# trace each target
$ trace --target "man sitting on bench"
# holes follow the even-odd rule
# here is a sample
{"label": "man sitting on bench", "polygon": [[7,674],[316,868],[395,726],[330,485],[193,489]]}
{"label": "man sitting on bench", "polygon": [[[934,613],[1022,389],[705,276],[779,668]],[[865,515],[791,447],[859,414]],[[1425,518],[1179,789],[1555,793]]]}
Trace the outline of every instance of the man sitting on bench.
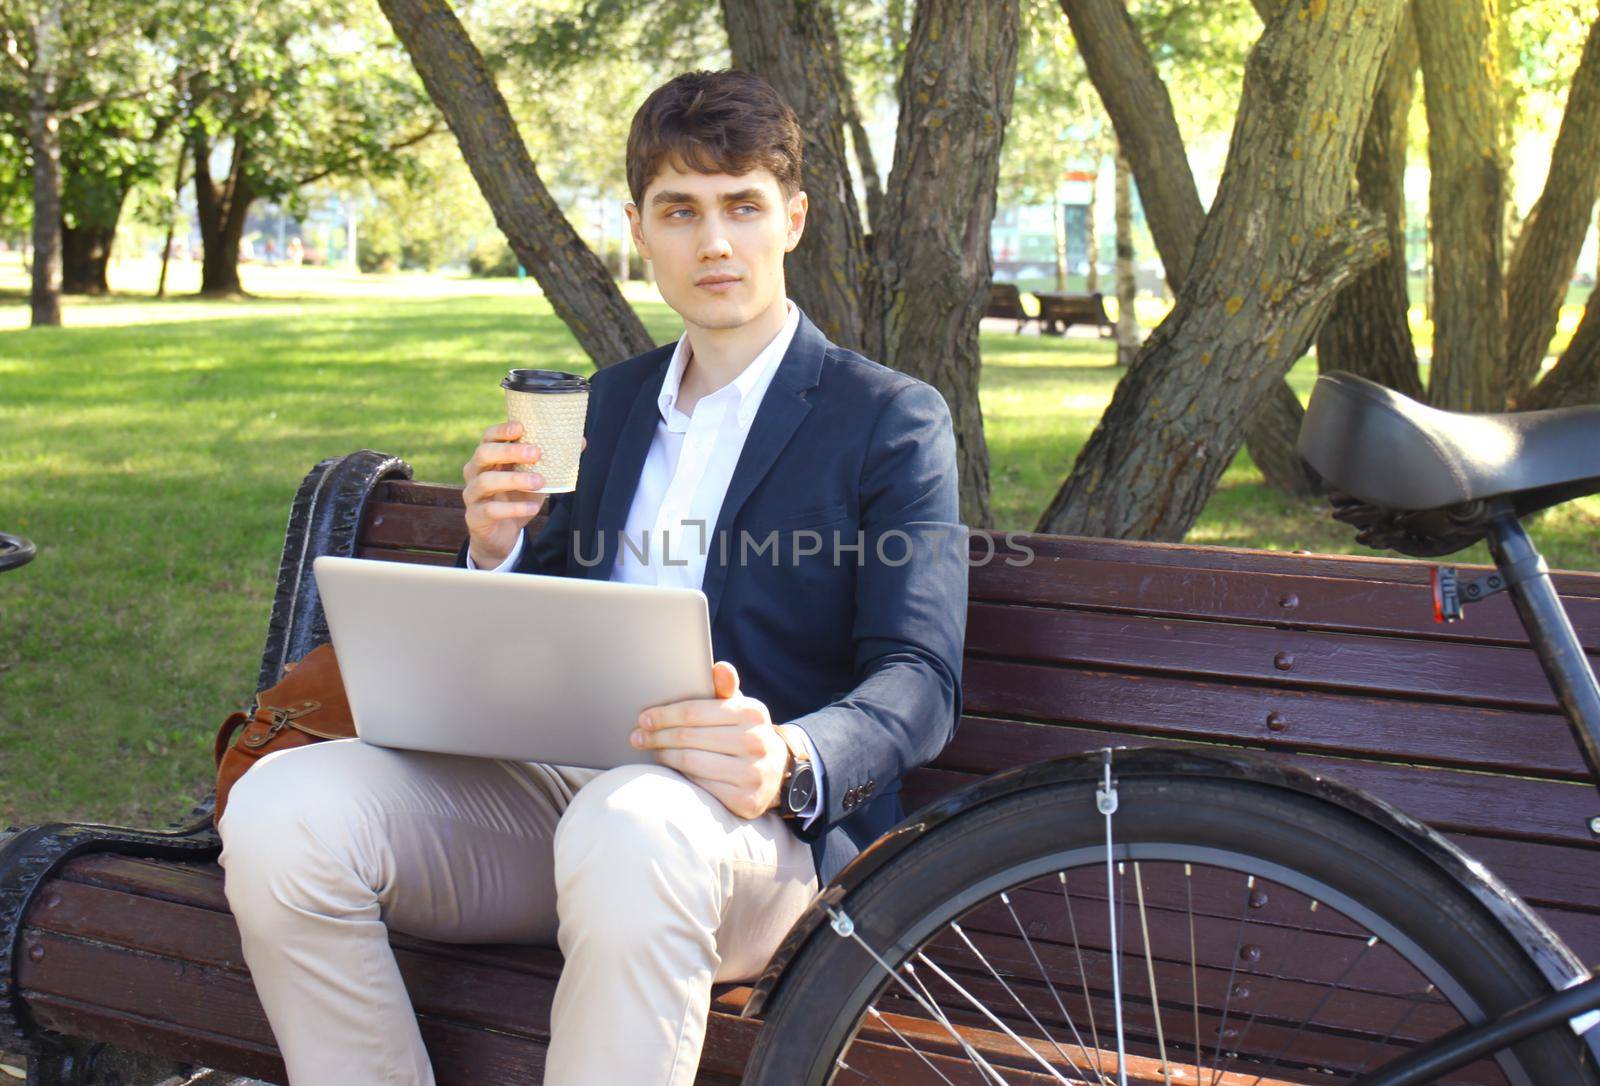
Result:
{"label": "man sitting on bench", "polygon": [[[525,530],[542,505],[538,479],[508,468],[537,460],[512,423],[491,426],[464,469],[467,539],[462,565],[704,589],[711,610],[716,698],[656,707],[641,716],[635,738],[660,764],[600,771],[379,748],[351,739],[270,754],[236,785],[220,826],[228,901],[239,925],[245,956],[294,1086],[433,1083],[433,1072],[388,937],[390,929],[447,942],[558,943],[566,959],[554,999],[545,1082],[569,1086],[686,1086],[695,1078],[713,983],[754,978],[823,880],[901,818],[900,777],[938,754],[958,721],[968,573],[950,413],[937,390],[831,343],[786,297],[783,258],[800,240],[807,210],[797,118],[768,84],[732,70],[683,74],[653,92],[634,116],[626,156],[632,236],[686,330],[675,343],[598,371],[593,380],[578,490],[551,498],[548,520],[535,536]],[[515,636],[515,631],[483,629],[485,641]]]}

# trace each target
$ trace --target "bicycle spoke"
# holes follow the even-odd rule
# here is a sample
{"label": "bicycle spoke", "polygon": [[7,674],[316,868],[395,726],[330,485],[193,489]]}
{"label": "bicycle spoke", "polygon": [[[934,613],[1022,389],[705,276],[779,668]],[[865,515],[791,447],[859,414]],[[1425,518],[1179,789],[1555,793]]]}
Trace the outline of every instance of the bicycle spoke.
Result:
{"label": "bicycle spoke", "polygon": [[[1417,995],[1410,1000],[1406,1010],[1391,1027],[1389,1031],[1381,1040],[1370,1042],[1369,1047],[1379,1053],[1391,1043],[1413,1014],[1427,999],[1434,991],[1434,986],[1430,983]],[[1373,1052],[1368,1054],[1357,1070],[1357,1076],[1364,1075],[1369,1069]]]}
{"label": "bicycle spoke", "polygon": [[1070,1085],[1069,1081],[1030,1044],[1022,1039],[1007,1025],[934,962],[919,951],[916,956],[997,1028],[1029,1054],[1050,1074],[1060,1082]]}
{"label": "bicycle spoke", "polygon": [[[832,928],[837,935],[850,940],[860,947],[887,976],[905,990],[919,1006],[945,1029],[956,1043],[985,1074],[1001,1086],[1006,1086],[1005,1081],[959,1032],[937,1006],[931,996],[912,988],[876,951],[860,937],[848,915],[831,907],[826,910],[832,919]],[[906,968],[911,971],[918,988],[923,988],[920,980],[908,962]]]}
{"label": "bicycle spoke", "polygon": [[1171,1069],[1167,1054],[1159,999],[1151,950],[1142,876],[1140,865],[1135,861],[1133,868],[1145,961],[1159,1052],[1162,1068],[1164,1086],[1171,1086]]}
{"label": "bicycle spoke", "polygon": [[[1277,969],[1270,974],[1264,992],[1275,990],[1282,976],[1288,969],[1293,949],[1308,926],[1309,920],[1303,920],[1288,941],[1279,957]],[[1248,1020],[1237,1042],[1237,1047],[1242,1048],[1259,1016],[1259,1012],[1253,1012]],[[1307,917],[1317,912],[1320,904],[1313,899],[1306,911]]]}
{"label": "bicycle spoke", "polygon": [[[1301,1020],[1284,1044],[1269,1062],[1275,1064],[1281,1061],[1308,1024],[1316,1019],[1333,995],[1371,950],[1379,941],[1377,935],[1368,938],[1362,949],[1332,984],[1328,985],[1327,990],[1312,1012]],[[1251,1082],[1250,1086],[1258,1086],[1265,1074],[1264,1070]]]}
{"label": "bicycle spoke", "polygon": [[[968,937],[959,924],[952,922],[949,926],[1001,987],[1012,999],[1028,1018],[1033,1025],[1052,1046],[1073,1071],[1080,1076],[1084,1076],[1084,1072],[1065,1051],[1011,987]],[[1023,939],[1027,941],[1026,932]],[[1088,1057],[1086,1050],[1083,1054]]]}
{"label": "bicycle spoke", "polygon": [[1200,1006],[1197,959],[1198,955],[1194,921],[1193,890],[1193,871],[1191,863],[1184,863],[1184,880],[1189,942],[1189,960],[1191,979],[1195,1058],[1195,1066],[1197,1082],[1202,1071],[1202,1054],[1199,1012]]}
{"label": "bicycle spoke", "polygon": [[[1013,906],[1008,893],[1002,892],[1000,897],[1051,994],[1064,1020],[1071,1031],[1078,1047],[1087,1054],[1088,1050],[1080,1033],[1057,990]],[[1083,962],[1074,924],[1073,929],[1074,948],[1078,951],[1078,962],[1080,974],[1084,979],[1084,989],[1086,1004],[1089,1010],[1091,1029],[1093,1033],[1092,1003],[1089,998],[1086,977],[1083,972]],[[1103,1085],[1108,1079],[1096,1066],[1095,1071],[1096,1079]],[[1096,1038],[1095,1045],[1095,1063],[1099,1064],[1099,1046]],[[1063,885],[1065,885],[1065,872],[1059,872]]]}
{"label": "bicycle spoke", "polygon": [[1239,913],[1239,921],[1230,958],[1230,967],[1226,985],[1221,1019],[1217,1032],[1217,1041],[1213,1053],[1212,1066],[1213,1076],[1209,1081],[1210,1086],[1215,1086],[1221,1075],[1221,1049],[1231,1008],[1231,1002],[1242,944],[1242,934],[1244,929],[1250,894],[1255,884],[1255,876],[1247,876],[1244,904]]}
{"label": "bicycle spoke", "polygon": [[1087,973],[1084,961],[1065,871],[1061,871],[1058,875],[1067,911],[1076,959],[1085,1000],[1091,1033],[1091,1039],[1096,1051],[1103,1051],[1099,1037],[1093,1010],[1093,1003],[1088,986]]}
{"label": "bicycle spoke", "polygon": [[[936,1066],[928,1056],[923,1053],[890,1022],[874,1005],[869,1008],[869,1012],[878,1022],[892,1033],[909,1049],[916,1055],[948,1086],[954,1086],[953,1082]],[[839,1060],[840,1066],[844,1066],[843,1061]]]}
{"label": "bicycle spoke", "polygon": [[1109,925],[1114,1007],[1118,1065],[1118,1086],[1127,1086],[1126,1055],[1120,965],[1120,944],[1117,911],[1116,874],[1114,866],[1113,815],[1118,805],[1118,795],[1111,774],[1111,751],[1108,747],[1103,753],[1103,783],[1096,793],[1096,804],[1105,821],[1105,857],[1107,888],[1107,912]]}
{"label": "bicycle spoke", "polygon": [[[840,1069],[868,1080],[875,1086],[886,1086],[877,1077],[866,1071],[849,1065],[841,1057],[836,1059],[835,1064]],[[931,1063],[928,1064],[933,1069],[938,1073]],[[944,1082],[949,1083],[947,1077]]]}

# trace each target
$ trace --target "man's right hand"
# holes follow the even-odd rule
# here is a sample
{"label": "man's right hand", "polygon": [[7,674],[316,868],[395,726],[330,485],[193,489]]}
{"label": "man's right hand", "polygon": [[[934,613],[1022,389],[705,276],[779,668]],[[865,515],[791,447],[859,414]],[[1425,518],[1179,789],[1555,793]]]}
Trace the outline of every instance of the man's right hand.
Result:
{"label": "man's right hand", "polygon": [[508,557],[524,527],[539,514],[547,496],[535,492],[545,484],[541,473],[512,471],[513,466],[537,464],[540,452],[537,446],[516,443],[523,430],[520,422],[510,421],[486,428],[481,442],[463,468],[465,519],[470,538],[469,555],[479,569],[494,569]]}

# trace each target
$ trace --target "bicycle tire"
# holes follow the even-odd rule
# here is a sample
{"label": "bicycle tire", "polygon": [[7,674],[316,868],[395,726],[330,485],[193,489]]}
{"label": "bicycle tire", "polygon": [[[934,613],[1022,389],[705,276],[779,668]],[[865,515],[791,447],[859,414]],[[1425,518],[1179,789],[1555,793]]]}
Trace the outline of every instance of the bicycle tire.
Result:
{"label": "bicycle tire", "polygon": [[[1472,896],[1387,831],[1325,800],[1248,781],[1159,775],[1121,780],[1114,827],[1121,863],[1228,861],[1218,870],[1283,874],[1290,889],[1362,920],[1365,927],[1433,984],[1462,1020],[1480,1021],[1549,991],[1549,985],[1518,941]],[[832,1082],[879,1083],[870,1073],[839,1072],[840,1062],[876,1001],[893,986],[886,972],[861,949],[865,943],[895,969],[1005,887],[1021,887],[1055,867],[1105,869],[1104,820],[1095,812],[1093,783],[1078,780],[1020,792],[962,812],[937,826],[857,887],[841,905],[855,932],[847,939],[826,924],[814,932],[781,976],[744,1079],[746,1086],[820,1086]],[[1494,1066],[1512,1086],[1580,1085],[1600,1082],[1586,1048],[1568,1029],[1547,1031],[1496,1057]],[[1341,1083],[1360,1076],[1245,1062],[1242,1075],[1265,1074],[1274,1081]],[[1197,991],[1194,1002],[1196,1069],[1205,1064]],[[1088,972],[1084,972],[1084,1006],[1094,1014]],[[1291,965],[1280,963],[1275,983],[1295,974]],[[1035,1032],[1027,1043],[1048,1054]],[[878,1029],[879,1040],[891,1048],[897,1043]],[[996,1081],[976,1071],[967,1081]],[[1224,1012],[1217,1047],[1228,1023]],[[939,1065],[951,1070],[947,1052]]]}

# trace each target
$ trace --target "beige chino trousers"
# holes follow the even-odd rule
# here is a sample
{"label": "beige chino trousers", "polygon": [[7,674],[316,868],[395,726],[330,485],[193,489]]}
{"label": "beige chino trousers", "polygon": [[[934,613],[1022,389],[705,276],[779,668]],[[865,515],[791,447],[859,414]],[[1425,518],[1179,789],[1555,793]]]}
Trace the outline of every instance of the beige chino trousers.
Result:
{"label": "beige chino trousers", "polygon": [[554,1086],[689,1086],[696,1074],[713,983],[756,976],[818,887],[810,851],[774,813],[746,821],[673,769],[633,765],[604,772],[390,749],[345,739],[270,754],[236,784],[220,826],[226,896],[240,929],[244,955],[294,1086],[432,1084],[434,1075],[389,941],[390,929],[445,942],[558,944],[565,960],[551,1012],[551,1040],[543,1081]]}

